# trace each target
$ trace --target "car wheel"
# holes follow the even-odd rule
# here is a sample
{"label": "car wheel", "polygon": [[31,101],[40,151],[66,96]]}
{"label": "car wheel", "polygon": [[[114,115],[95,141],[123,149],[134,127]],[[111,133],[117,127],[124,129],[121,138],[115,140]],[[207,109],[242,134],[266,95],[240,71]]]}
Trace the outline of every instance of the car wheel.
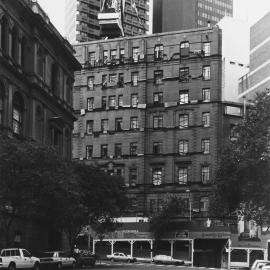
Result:
{"label": "car wheel", "polygon": [[72,264],[72,269],[75,269],[76,267],[76,263],[74,261]]}
{"label": "car wheel", "polygon": [[132,261],[129,259],[128,258],[127,263],[130,263]]}
{"label": "car wheel", "polygon": [[114,262],[114,259],[112,258],[109,260],[112,262]]}
{"label": "car wheel", "polygon": [[40,268],[40,267],[39,263],[35,263],[33,269],[34,270],[39,270]]}
{"label": "car wheel", "polygon": [[15,262],[14,264],[13,262],[9,264],[8,269],[9,270],[15,270],[16,268]]}
{"label": "car wheel", "polygon": [[62,263],[58,263],[57,265],[57,269],[62,269]]}

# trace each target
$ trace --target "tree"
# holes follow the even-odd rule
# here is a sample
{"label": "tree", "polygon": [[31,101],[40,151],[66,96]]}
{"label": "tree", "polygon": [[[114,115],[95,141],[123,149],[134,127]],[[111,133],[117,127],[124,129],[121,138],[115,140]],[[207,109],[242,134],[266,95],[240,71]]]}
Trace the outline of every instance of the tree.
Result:
{"label": "tree", "polygon": [[76,166],[75,172],[79,175],[81,189],[85,192],[82,193],[82,199],[84,204],[88,210],[88,223],[94,230],[99,238],[102,239],[107,232],[113,231],[120,225],[115,220],[115,218],[119,217],[127,207],[127,198],[124,191],[123,186],[123,178],[115,176],[111,176],[101,171],[97,167],[89,166],[84,164],[78,163]]}
{"label": "tree", "polygon": [[163,203],[163,205],[161,211],[157,212],[154,216],[150,217],[150,229],[154,234],[154,238],[159,241],[162,237],[165,231],[169,231],[175,228],[175,223],[172,219],[182,214],[186,211],[186,205],[185,201],[178,197],[173,195],[168,195],[165,199]]}
{"label": "tree", "polygon": [[224,218],[233,214],[238,215],[244,215],[246,220],[255,220],[259,226],[269,220],[270,208],[270,151],[270,113],[270,99],[269,90],[266,91],[257,95],[254,101],[247,109],[245,119],[236,128],[237,140],[229,142],[222,154],[221,159],[220,166],[217,173],[215,194],[211,206],[213,213]]}

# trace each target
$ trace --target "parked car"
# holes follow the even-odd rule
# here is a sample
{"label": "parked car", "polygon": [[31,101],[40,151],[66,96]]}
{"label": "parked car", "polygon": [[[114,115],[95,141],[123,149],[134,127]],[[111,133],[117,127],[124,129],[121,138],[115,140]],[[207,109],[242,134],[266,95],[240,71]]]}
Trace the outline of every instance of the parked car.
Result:
{"label": "parked car", "polygon": [[264,265],[263,266],[261,270],[270,270],[270,264],[268,263]]}
{"label": "parked car", "polygon": [[74,253],[73,256],[75,258],[76,262],[76,266],[81,268],[85,266],[90,266],[94,267],[96,262],[97,256],[89,251],[87,250],[81,250],[77,253]]}
{"label": "parked car", "polygon": [[76,266],[76,259],[70,256],[61,251],[49,251],[47,252],[43,252],[40,256],[40,264],[45,267],[48,266],[51,268],[53,266],[57,268],[57,269],[61,269],[63,267],[68,267],[75,268]]}
{"label": "parked car", "polygon": [[135,262],[136,260],[136,258],[135,258],[130,255],[128,255],[124,253],[118,252],[116,252],[110,255],[107,255],[107,258],[111,261],[124,261],[129,263],[130,262]]}
{"label": "parked car", "polygon": [[31,253],[25,249],[13,248],[9,248],[11,249],[2,249],[0,255],[0,268],[3,268],[11,270],[26,268],[37,270],[39,270],[40,263],[40,259],[31,255]]}
{"label": "parked car", "polygon": [[255,260],[253,264],[252,265],[251,270],[261,270],[263,266],[270,263],[270,261],[266,260]]}
{"label": "parked car", "polygon": [[182,260],[175,259],[171,256],[165,255],[157,255],[153,257],[152,261],[157,264],[169,264],[180,265],[184,265],[184,261]]}

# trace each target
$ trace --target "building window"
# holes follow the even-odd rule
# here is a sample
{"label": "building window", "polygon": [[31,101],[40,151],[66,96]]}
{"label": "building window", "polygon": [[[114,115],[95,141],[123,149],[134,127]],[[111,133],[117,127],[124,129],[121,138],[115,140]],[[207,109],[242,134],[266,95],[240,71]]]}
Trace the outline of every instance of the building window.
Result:
{"label": "building window", "polygon": [[109,96],[109,108],[115,108],[116,104],[116,97],[114,96]]}
{"label": "building window", "polygon": [[110,59],[112,60],[116,60],[117,56],[117,50],[116,49],[112,49],[111,51],[110,49]]}
{"label": "building window", "polygon": [[153,119],[153,128],[162,128],[163,126],[163,116],[161,115],[159,116],[154,116]]}
{"label": "building window", "polygon": [[131,80],[132,86],[138,86],[138,72],[132,72],[131,75]]}
{"label": "building window", "polygon": [[88,59],[90,66],[94,66],[95,64],[95,52],[89,52],[88,55]]}
{"label": "building window", "polygon": [[102,146],[101,144],[101,157],[103,158],[107,158],[108,156],[108,145],[107,144],[103,144]]}
{"label": "building window", "polygon": [[210,152],[210,140],[208,139],[202,139],[201,144],[201,149],[203,154],[209,154]]}
{"label": "building window", "polygon": [[203,80],[210,80],[211,78],[211,70],[210,66],[203,66],[202,72]]}
{"label": "building window", "polygon": [[3,52],[7,53],[8,36],[8,23],[6,18],[5,15],[2,19],[1,26],[1,48],[3,51]]}
{"label": "building window", "polygon": [[121,143],[117,143],[116,145],[115,143],[115,157],[120,158],[122,155],[122,144]]}
{"label": "building window", "polygon": [[88,134],[92,134],[93,133],[93,129],[94,121],[92,120],[87,120],[86,123],[86,133]]}
{"label": "building window", "polygon": [[204,56],[210,56],[210,42],[204,42],[203,44],[203,48]]}
{"label": "building window", "polygon": [[125,58],[125,49],[124,48],[120,48],[120,62],[123,62]]}
{"label": "building window", "polygon": [[154,142],[153,145],[153,154],[161,154],[162,152],[162,146],[163,146],[162,142]]}
{"label": "building window", "polygon": [[133,47],[132,50],[132,56],[133,62],[138,62],[139,60],[139,47]]}
{"label": "building window", "polygon": [[210,102],[210,88],[206,88],[202,89],[202,101],[205,102]]}
{"label": "building window", "polygon": [[181,185],[186,185],[188,182],[188,168],[186,167],[179,167],[178,170],[178,183]]}
{"label": "building window", "polygon": [[21,42],[21,53],[20,58],[21,56],[20,61],[20,65],[23,67],[25,67],[26,51],[26,38],[24,37],[22,37]]}
{"label": "building window", "polygon": [[103,63],[106,65],[108,61],[108,52],[109,51],[105,50],[103,52]]}
{"label": "building window", "polygon": [[189,91],[187,90],[182,90],[180,91],[179,92],[179,104],[188,104],[189,102]]}
{"label": "building window", "polygon": [[42,78],[44,78],[45,64],[45,58],[43,54],[43,52],[41,48],[39,48],[37,52],[37,74]]}
{"label": "building window", "polygon": [[163,78],[163,70],[157,70],[155,71],[154,72],[154,83],[157,84],[162,84]]}
{"label": "building window", "polygon": [[131,186],[135,186],[137,184],[137,180],[138,176],[137,168],[130,168],[129,171],[129,182]]}
{"label": "building window", "polygon": [[188,152],[188,147],[189,145],[188,140],[180,140],[179,142],[179,146],[178,150],[179,149],[178,151],[180,155],[186,155]]}
{"label": "building window", "polygon": [[190,50],[189,42],[187,41],[183,42],[180,44],[180,55],[181,57],[185,57],[189,56],[189,48]]}
{"label": "building window", "polygon": [[107,81],[107,76],[108,75],[104,74],[102,76],[102,89],[106,89],[107,87],[108,79]]}
{"label": "building window", "polygon": [[162,60],[163,58],[163,46],[162,44],[160,45],[156,45],[154,51],[154,59],[157,60]]}
{"label": "building window", "polygon": [[123,95],[119,95],[118,98],[118,107],[123,107]]}
{"label": "building window", "polygon": [[137,154],[137,147],[138,147],[136,142],[132,143],[130,143],[130,156],[136,156]]}
{"label": "building window", "polygon": [[206,112],[202,113],[202,123],[203,127],[209,127],[210,125],[210,113],[209,112]]}
{"label": "building window", "polygon": [[107,105],[107,97],[106,96],[102,96],[101,103],[101,105],[102,109],[106,109]]}
{"label": "building window", "polygon": [[18,50],[18,32],[16,27],[14,26],[11,32],[11,56],[15,61],[17,60]]}
{"label": "building window", "polygon": [[87,98],[87,110],[89,111],[94,109],[94,97],[90,97],[92,98]]}
{"label": "building window", "polygon": [[105,133],[106,132],[108,131],[108,119],[102,119],[101,122],[101,131]]}
{"label": "building window", "polygon": [[87,89],[90,90],[94,90],[94,76],[91,76],[87,78]]}
{"label": "building window", "polygon": [[124,73],[119,73],[118,78],[118,86],[120,87],[124,87]]}
{"label": "building window", "polygon": [[202,197],[200,200],[200,211],[205,212],[209,211],[210,202],[208,197]]}
{"label": "building window", "polygon": [[190,78],[189,71],[189,67],[184,67],[186,68],[180,68],[179,71],[179,81],[182,82],[189,82]]}
{"label": "building window", "polygon": [[183,115],[179,115],[179,128],[181,129],[188,128],[189,124],[189,115],[187,114],[181,114]]}
{"label": "building window", "polygon": [[203,184],[208,184],[210,181],[210,167],[207,165],[203,165],[201,168],[201,179]]}
{"label": "building window", "polygon": [[93,145],[87,145],[86,148],[86,159],[91,159],[93,155]]}
{"label": "building window", "polygon": [[15,93],[13,97],[13,120],[12,118],[13,126],[13,132],[21,135],[23,132],[23,118],[24,104],[22,96],[18,93]]}
{"label": "building window", "polygon": [[157,104],[163,103],[163,93],[161,92],[156,92],[158,93],[154,93],[153,96],[153,102],[155,103],[159,103]]}
{"label": "building window", "polygon": [[138,121],[138,117],[131,117],[130,120],[130,129],[134,129],[132,130],[137,129],[139,128]]}
{"label": "building window", "polygon": [[152,171],[152,181],[153,185],[157,186],[162,184],[163,172],[162,168],[153,168]]}
{"label": "building window", "polygon": [[117,83],[117,75],[115,74],[109,74],[109,81],[110,85],[116,85]]}
{"label": "building window", "polygon": [[138,105],[138,94],[132,94],[131,97],[131,107],[136,108]]}
{"label": "building window", "polygon": [[4,122],[4,88],[1,82],[0,83],[0,124],[1,126]]}
{"label": "building window", "polygon": [[52,92],[54,95],[58,95],[60,90],[60,74],[59,69],[55,63],[52,64],[51,73],[51,86]]}
{"label": "building window", "polygon": [[122,131],[123,129],[123,119],[121,118],[116,118],[115,121],[115,130],[118,131]]}

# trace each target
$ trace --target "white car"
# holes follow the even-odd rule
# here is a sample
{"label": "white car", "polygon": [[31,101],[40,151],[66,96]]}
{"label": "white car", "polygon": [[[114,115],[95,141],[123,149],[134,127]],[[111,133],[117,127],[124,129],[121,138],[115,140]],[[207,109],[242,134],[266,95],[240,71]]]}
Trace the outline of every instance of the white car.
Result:
{"label": "white car", "polygon": [[182,260],[175,259],[171,256],[165,255],[157,255],[153,257],[152,261],[157,264],[166,264],[183,265],[184,263],[184,261]]}
{"label": "white car", "polygon": [[136,258],[135,258],[130,255],[128,255],[124,253],[118,252],[116,252],[110,255],[107,255],[107,258],[111,261],[124,261],[129,263],[130,262],[135,262],[136,260]]}
{"label": "white car", "polygon": [[75,258],[68,256],[63,252],[61,251],[50,251],[48,252],[43,252],[40,256],[40,264],[43,266],[55,266],[59,269],[63,268],[61,267],[66,267],[75,268],[76,266],[76,262]]}
{"label": "white car", "polygon": [[251,268],[251,270],[261,270],[263,266],[264,266],[270,263],[270,261],[266,260],[255,260]]}
{"label": "white car", "polygon": [[25,249],[13,248],[9,248],[11,249],[3,249],[1,250],[0,259],[0,268],[3,268],[11,270],[20,269],[30,269],[39,270],[40,261],[39,258],[32,256],[30,252],[29,252]]}

